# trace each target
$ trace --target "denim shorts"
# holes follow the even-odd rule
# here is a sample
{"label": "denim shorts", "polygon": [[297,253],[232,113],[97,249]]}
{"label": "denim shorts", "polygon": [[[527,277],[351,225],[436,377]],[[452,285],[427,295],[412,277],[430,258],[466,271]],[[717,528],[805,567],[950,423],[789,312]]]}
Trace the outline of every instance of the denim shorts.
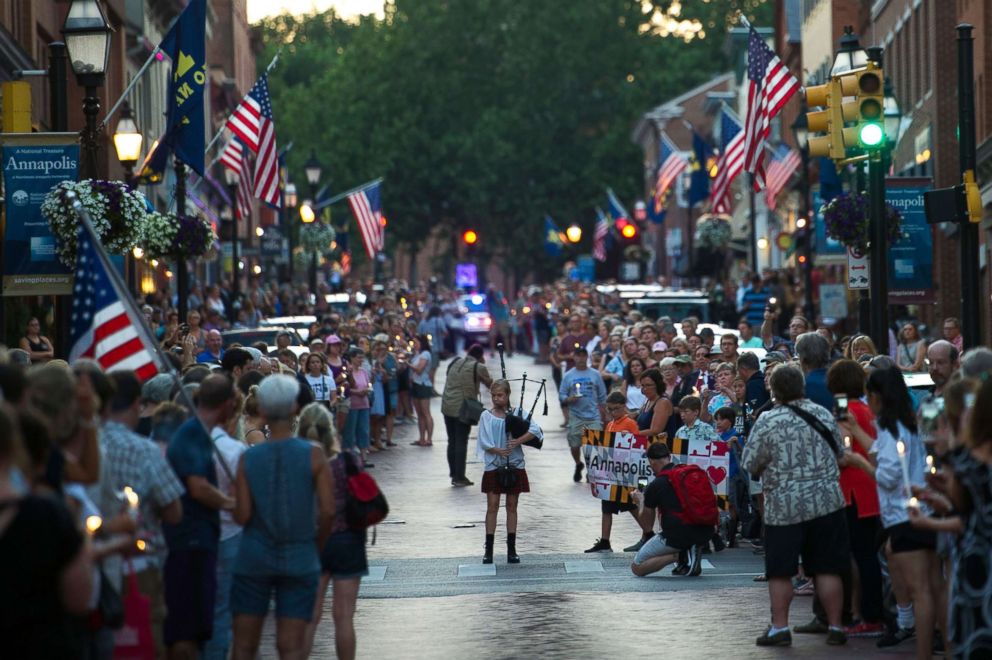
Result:
{"label": "denim shorts", "polygon": [[274,590],[277,617],[299,619],[310,621],[313,613],[319,578],[318,572],[297,576],[259,576],[240,574],[234,575],[232,583],[230,608],[234,615],[266,616]]}
{"label": "denim shorts", "polygon": [[349,530],[339,532],[333,533],[328,539],[321,554],[321,564],[323,572],[330,575],[334,579],[346,579],[363,577],[368,575],[368,567],[366,549],[366,533]]}

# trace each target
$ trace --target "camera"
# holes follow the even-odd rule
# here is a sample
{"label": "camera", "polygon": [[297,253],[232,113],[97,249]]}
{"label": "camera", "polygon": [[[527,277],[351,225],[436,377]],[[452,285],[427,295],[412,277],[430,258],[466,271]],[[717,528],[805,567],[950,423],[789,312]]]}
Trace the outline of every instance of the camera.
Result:
{"label": "camera", "polygon": [[644,491],[648,483],[648,479],[642,476],[638,478],[637,483],[637,489],[640,493]]}
{"label": "camera", "polygon": [[179,326],[179,337],[184,338],[189,334],[190,328],[189,324],[184,323]]}
{"label": "camera", "polygon": [[848,396],[841,394],[835,395],[834,417],[838,421],[846,421],[848,414]]}

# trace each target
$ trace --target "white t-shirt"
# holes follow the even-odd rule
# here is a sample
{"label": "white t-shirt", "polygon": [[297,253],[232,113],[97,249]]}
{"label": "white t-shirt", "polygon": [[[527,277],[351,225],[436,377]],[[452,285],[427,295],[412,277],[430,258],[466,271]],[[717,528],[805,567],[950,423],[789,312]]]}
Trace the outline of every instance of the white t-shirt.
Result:
{"label": "white t-shirt", "polygon": [[322,374],[318,376],[306,374],[306,379],[312,390],[316,401],[329,401],[334,387],[334,380],[328,376]]}
{"label": "white t-shirt", "polygon": [[[211,436],[225,464],[230,471],[232,476],[236,475],[241,455],[248,449],[248,445],[229,436],[223,428],[218,426],[213,429]],[[231,538],[242,531],[242,527],[235,522],[231,511],[222,510],[220,514],[221,526],[220,541]],[[229,496],[235,497],[235,489],[233,481],[229,478],[216,453],[214,458],[219,490]]]}
{"label": "white t-shirt", "polygon": [[431,353],[428,351],[423,351],[417,355],[413,362],[419,365],[421,361],[426,361],[426,366],[422,372],[418,373],[411,371],[413,383],[425,386],[432,386],[432,381],[430,375]]}

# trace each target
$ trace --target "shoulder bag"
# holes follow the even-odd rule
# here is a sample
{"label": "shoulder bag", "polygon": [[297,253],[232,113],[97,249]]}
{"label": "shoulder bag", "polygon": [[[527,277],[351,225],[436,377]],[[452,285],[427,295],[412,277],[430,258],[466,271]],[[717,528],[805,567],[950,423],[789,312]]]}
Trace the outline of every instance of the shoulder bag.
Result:
{"label": "shoulder bag", "polygon": [[[460,422],[472,426],[477,425],[485,408],[480,400],[473,398],[466,398],[462,402],[458,417]],[[477,374],[478,362],[473,365],[473,381],[476,385],[478,381]],[[464,366],[466,360],[463,357],[459,372],[460,372]]]}
{"label": "shoulder bag", "polygon": [[805,421],[822,436],[836,457],[840,452],[832,433],[820,420],[810,413],[798,407],[791,404],[782,404],[792,411]]}

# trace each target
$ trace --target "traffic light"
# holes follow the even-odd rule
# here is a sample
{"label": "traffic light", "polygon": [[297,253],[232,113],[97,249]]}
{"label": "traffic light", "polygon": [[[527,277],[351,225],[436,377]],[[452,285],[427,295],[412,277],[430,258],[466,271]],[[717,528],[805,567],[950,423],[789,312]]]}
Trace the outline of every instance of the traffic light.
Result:
{"label": "traffic light", "polygon": [[842,116],[845,121],[854,124],[843,130],[843,141],[847,147],[870,151],[883,147],[885,142],[884,119],[883,109],[884,105],[884,76],[881,68],[869,61],[864,67],[838,75],[842,94],[853,99],[842,104]]}
{"label": "traffic light", "polygon": [[463,232],[462,237],[463,243],[467,246],[474,246],[478,241],[478,234],[474,230],[468,229]]}
{"label": "traffic light", "polygon": [[[824,84],[805,88],[806,104],[809,108],[819,107],[824,109],[807,112],[807,120],[809,133],[808,144],[810,157],[828,157],[835,160],[842,160],[846,156],[843,138],[842,90],[839,80],[835,78]],[[826,132],[825,136],[812,136],[812,133]]]}
{"label": "traffic light", "polygon": [[621,229],[621,235],[626,239],[630,240],[636,238],[638,233],[638,229],[635,225],[631,223],[626,223]]}

